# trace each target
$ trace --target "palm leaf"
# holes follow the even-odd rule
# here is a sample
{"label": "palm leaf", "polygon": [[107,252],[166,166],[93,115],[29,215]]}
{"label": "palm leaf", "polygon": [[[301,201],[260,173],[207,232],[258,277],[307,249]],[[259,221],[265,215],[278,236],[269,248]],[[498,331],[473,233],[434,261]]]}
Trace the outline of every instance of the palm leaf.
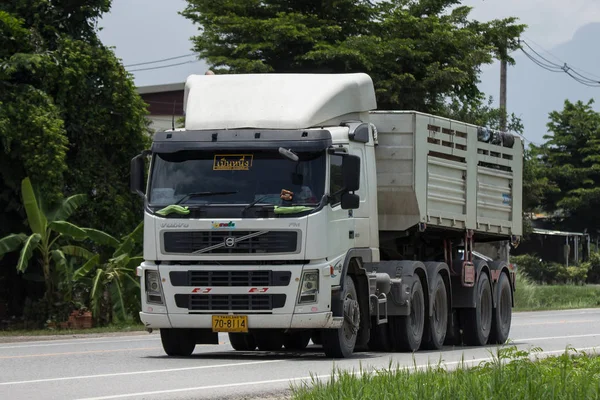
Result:
{"label": "palm leaf", "polygon": [[136,268],[144,261],[143,257],[131,257],[127,265],[127,269],[135,271]]}
{"label": "palm leaf", "polygon": [[116,257],[121,255],[130,253],[132,251],[135,244],[133,239],[129,236],[125,238],[125,239],[114,252],[113,256]]}
{"label": "palm leaf", "polygon": [[64,245],[61,249],[64,254],[75,257],[82,258],[88,260],[92,258],[95,254],[84,248],[79,246],[69,245],[65,246]]}
{"label": "palm leaf", "polygon": [[64,271],[66,269],[67,265],[67,261],[64,253],[60,250],[52,250],[50,253],[55,263],[60,269]]}
{"label": "palm leaf", "polygon": [[71,223],[64,221],[52,221],[48,226],[48,228],[53,230],[63,235],[73,238],[77,240],[82,240],[87,237],[86,232],[81,228]]}
{"label": "palm leaf", "polygon": [[131,274],[129,274],[126,273],[122,275],[125,276],[134,286],[135,287],[139,288],[140,287],[140,283],[139,280],[135,279]]}
{"label": "palm leaf", "polygon": [[96,243],[102,245],[108,245],[116,249],[119,245],[119,241],[115,238],[109,234],[102,231],[90,228],[81,228],[90,239]]}
{"label": "palm leaf", "polygon": [[41,239],[41,235],[36,233],[35,233],[26,238],[21,251],[17,266],[17,271],[23,272],[27,269],[28,263],[32,256],[34,251],[38,245]]}
{"label": "palm leaf", "polygon": [[[122,289],[120,278],[117,276],[115,280],[112,284],[112,288],[114,288],[115,292],[113,292],[113,309],[117,313],[120,311],[124,321],[127,319],[125,302]],[[116,296],[116,302],[115,298]]]}
{"label": "palm leaf", "polygon": [[118,267],[122,267],[126,265],[129,261],[129,255],[127,254],[122,254],[118,256],[110,259],[109,261],[112,265],[116,265]]}
{"label": "palm leaf", "polygon": [[[101,255],[97,254],[91,258],[81,267],[74,272],[73,276],[73,280],[77,281],[79,280],[90,272],[93,268],[99,264],[100,260],[100,256]],[[96,277],[96,279],[98,275],[97,273]]]}
{"label": "palm leaf", "polygon": [[134,243],[142,243],[143,241],[143,229],[144,225],[142,220],[131,233],[126,236],[132,239],[133,239]]}
{"label": "palm leaf", "polygon": [[64,199],[62,202],[49,216],[50,221],[65,221],[72,215],[75,210],[85,203],[87,197],[83,194],[77,194]]}
{"label": "palm leaf", "polygon": [[41,235],[44,235],[46,231],[47,221],[45,216],[40,210],[30,179],[28,177],[22,180],[21,187],[24,205],[30,227],[33,233]]}
{"label": "palm leaf", "polygon": [[98,269],[93,279],[92,284],[92,289],[90,295],[92,307],[93,312],[94,316],[97,316],[99,311],[101,300],[102,294],[101,279],[104,273],[103,269]]}
{"label": "palm leaf", "polygon": [[11,234],[1,239],[0,240],[0,256],[10,252],[16,251],[22,244],[27,238],[27,235],[20,233],[22,234]]}

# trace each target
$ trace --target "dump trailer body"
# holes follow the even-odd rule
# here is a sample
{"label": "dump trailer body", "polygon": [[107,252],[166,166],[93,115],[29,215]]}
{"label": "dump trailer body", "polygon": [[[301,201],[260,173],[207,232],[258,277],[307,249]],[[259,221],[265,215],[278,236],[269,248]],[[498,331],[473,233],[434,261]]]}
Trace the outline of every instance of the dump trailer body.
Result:
{"label": "dump trailer body", "polygon": [[428,227],[471,230],[476,234],[493,237],[519,236],[522,232],[522,188],[523,146],[519,137],[492,132],[473,125],[440,117],[412,111],[375,111],[370,113],[370,120],[376,127],[378,144],[375,150],[377,175],[378,219],[380,231],[405,231],[422,223]]}

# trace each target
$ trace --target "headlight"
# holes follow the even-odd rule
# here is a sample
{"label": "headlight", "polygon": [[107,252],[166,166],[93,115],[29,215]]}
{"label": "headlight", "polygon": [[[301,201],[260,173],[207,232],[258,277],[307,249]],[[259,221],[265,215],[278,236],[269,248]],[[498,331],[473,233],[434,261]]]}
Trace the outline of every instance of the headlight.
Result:
{"label": "headlight", "polygon": [[150,270],[145,270],[145,286],[146,290],[147,302],[152,303],[163,304],[162,295],[161,285],[159,276],[158,271]]}
{"label": "headlight", "polygon": [[319,274],[318,270],[310,270],[304,272],[302,277],[301,286],[301,291],[299,300],[299,304],[304,303],[311,303],[316,302],[319,286]]}

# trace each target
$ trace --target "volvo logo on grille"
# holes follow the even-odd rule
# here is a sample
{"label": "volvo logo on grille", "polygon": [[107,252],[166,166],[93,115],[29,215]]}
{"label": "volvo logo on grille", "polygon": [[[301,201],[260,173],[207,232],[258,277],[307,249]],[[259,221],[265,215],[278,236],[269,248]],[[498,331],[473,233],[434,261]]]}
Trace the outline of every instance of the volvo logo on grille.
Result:
{"label": "volvo logo on grille", "polygon": [[208,246],[195,251],[191,254],[199,254],[206,253],[213,250],[221,248],[226,248],[231,249],[236,247],[237,243],[267,234],[270,231],[256,231],[258,232],[253,232],[246,235],[238,236],[228,236],[223,238],[223,240],[216,244]]}

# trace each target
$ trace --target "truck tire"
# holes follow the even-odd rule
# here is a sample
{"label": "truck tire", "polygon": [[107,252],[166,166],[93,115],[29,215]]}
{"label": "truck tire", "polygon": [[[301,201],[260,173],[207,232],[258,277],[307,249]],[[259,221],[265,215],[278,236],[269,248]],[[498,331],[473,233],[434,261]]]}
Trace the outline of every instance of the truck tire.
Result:
{"label": "truck tire", "polygon": [[298,351],[306,349],[307,346],[310,341],[311,336],[309,331],[303,331],[299,332],[296,332],[284,335],[283,346],[288,350],[294,350]]}
{"label": "truck tire", "polygon": [[493,310],[492,325],[489,342],[491,344],[503,344],[507,341],[510,331],[512,316],[512,299],[511,288],[508,277],[505,273],[501,273],[496,286],[496,308]]}
{"label": "truck tire", "polygon": [[423,349],[436,350],[442,349],[447,334],[448,324],[448,311],[447,290],[442,276],[438,274],[435,279],[433,287],[432,295],[430,300],[433,304],[433,311],[432,315],[425,318],[425,323],[423,337]]}
{"label": "truck tire", "polygon": [[192,329],[171,329],[161,328],[160,333],[162,345],[165,352],[168,356],[182,356],[186,357],[192,354],[196,345]]}
{"label": "truck tire", "polygon": [[252,334],[244,333],[228,333],[229,339],[232,346],[234,350],[239,351],[253,351],[257,348],[256,342]]}
{"label": "truck tire", "polygon": [[414,352],[418,350],[421,345],[423,337],[426,310],[422,285],[419,278],[415,277],[411,292],[410,309],[410,314],[407,316],[400,316],[390,317],[390,335],[396,351],[407,351]]}
{"label": "truck tire", "polygon": [[356,288],[352,279],[350,276],[345,276],[344,292],[342,297],[344,301],[343,307],[344,319],[342,326],[338,329],[326,329],[321,332],[322,342],[324,351],[327,357],[336,358],[346,358],[351,356],[354,350],[357,338],[360,321],[360,311]]}
{"label": "truck tire", "polygon": [[261,332],[260,330],[255,333],[254,337],[259,350],[264,351],[276,351],[281,350],[284,342],[284,337],[283,332],[266,330]]}
{"label": "truck tire", "polygon": [[482,346],[486,344],[490,335],[492,322],[493,305],[492,300],[492,295],[489,277],[485,272],[481,272],[476,286],[476,308],[470,308],[462,309],[460,313],[462,330],[463,330],[463,342],[469,346]]}

